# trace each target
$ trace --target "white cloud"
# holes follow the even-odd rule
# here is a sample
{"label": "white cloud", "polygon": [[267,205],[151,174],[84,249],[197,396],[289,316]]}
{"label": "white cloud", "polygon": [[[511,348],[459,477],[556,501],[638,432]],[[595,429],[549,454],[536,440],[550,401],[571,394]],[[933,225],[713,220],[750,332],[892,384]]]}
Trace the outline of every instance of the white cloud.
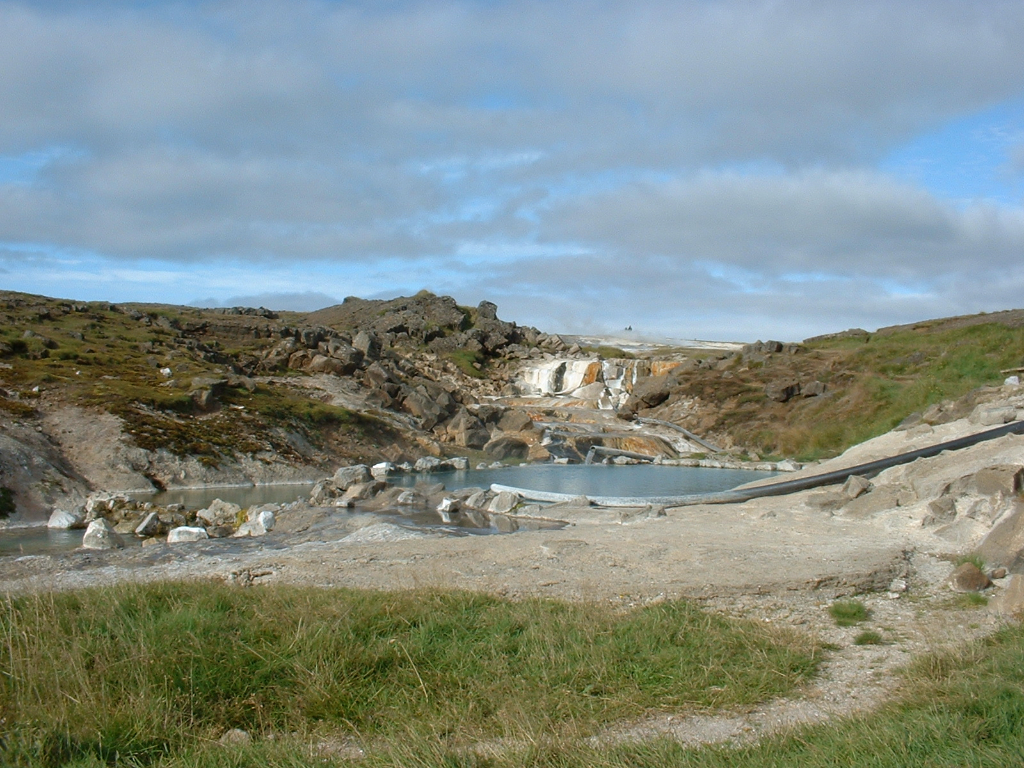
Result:
{"label": "white cloud", "polygon": [[[451,0],[385,3],[284,0],[175,3],[0,2],[0,157],[0,244],[36,243],[22,262],[49,252],[86,251],[110,263],[70,279],[103,284],[121,268],[127,282],[186,285],[190,270],[229,276],[240,262],[276,277],[281,293],[336,292],[344,277],[326,285],[312,265],[345,265],[352,283],[380,295],[425,286],[471,300],[503,296],[531,322],[583,326],[626,310],[611,324],[694,325],[708,336],[715,322],[737,334],[769,317],[789,334],[850,324],[887,324],[915,312],[944,314],[1014,303],[1024,247],[1023,209],[981,201],[955,206],[930,190],[880,174],[874,164],[914,136],[1024,94],[1024,5],[1006,0],[967,4],[954,0],[834,2],[748,0],[561,2]],[[229,277],[216,287],[218,301],[239,293]],[[1010,170],[1023,168],[1019,147],[1010,153]]]}

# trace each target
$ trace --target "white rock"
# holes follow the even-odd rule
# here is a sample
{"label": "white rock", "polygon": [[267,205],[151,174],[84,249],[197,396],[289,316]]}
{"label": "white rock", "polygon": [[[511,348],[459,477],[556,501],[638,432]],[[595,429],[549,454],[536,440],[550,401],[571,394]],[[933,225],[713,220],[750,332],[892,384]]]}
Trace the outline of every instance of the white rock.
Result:
{"label": "white rock", "polygon": [[168,378],[172,375],[172,369],[168,367],[160,368],[160,373],[163,377]]}
{"label": "white rock", "polygon": [[85,532],[82,545],[86,549],[104,550],[124,547],[123,541],[106,520],[101,518],[91,522]]}
{"label": "white rock", "polygon": [[401,492],[397,498],[395,503],[399,505],[415,505],[420,503],[420,496],[414,491],[409,490]]}
{"label": "white rock", "polygon": [[415,462],[414,471],[419,472],[429,472],[434,471],[441,465],[441,461],[435,457],[427,456],[419,459]]}
{"label": "white rock", "polygon": [[1018,375],[1014,375],[1007,377],[1004,381],[1004,386],[1013,386],[1015,387],[1020,385],[1020,379]]}
{"label": "white rock", "polygon": [[370,469],[371,474],[374,479],[383,480],[387,478],[389,474],[393,474],[395,471],[395,465],[390,462],[385,461],[373,465]]}
{"label": "white rock", "polygon": [[167,544],[191,542],[208,539],[209,536],[205,528],[190,526],[180,526],[169,531],[167,538]]}
{"label": "white rock", "polygon": [[461,505],[459,500],[455,498],[445,496],[437,507],[437,511],[444,523],[452,523],[460,510]]}
{"label": "white rock", "polygon": [[455,457],[450,459],[446,462],[453,470],[460,471],[467,470],[469,467],[469,461],[467,457]]}
{"label": "white rock", "polygon": [[58,529],[69,529],[80,528],[84,526],[84,517],[76,512],[62,509],[55,509],[52,513],[47,523],[47,528]]}

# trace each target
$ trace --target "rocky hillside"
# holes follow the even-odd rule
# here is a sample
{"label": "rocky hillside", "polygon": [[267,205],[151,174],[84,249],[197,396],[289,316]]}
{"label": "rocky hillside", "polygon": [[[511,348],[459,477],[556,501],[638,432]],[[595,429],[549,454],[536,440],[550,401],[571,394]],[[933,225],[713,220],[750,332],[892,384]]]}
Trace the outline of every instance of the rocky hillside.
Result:
{"label": "rocky hillside", "polygon": [[445,454],[447,444],[461,451],[485,448],[500,424],[513,429],[503,407],[475,407],[482,398],[500,393],[503,364],[548,338],[535,330],[499,320],[493,303],[474,308],[459,307],[451,298],[427,294],[385,302],[355,300],[309,315],[245,308],[208,310],[162,305],[118,305],[66,301],[6,292],[0,294],[0,439],[4,440],[0,480],[8,507],[39,516],[60,498],[80,496],[90,489],[142,489],[203,484],[315,479],[342,463]]}
{"label": "rocky hillside", "polygon": [[[581,459],[594,447],[669,458],[721,448],[740,458],[824,457],[884,431],[918,411],[932,422],[962,416],[976,387],[1002,383],[1005,372],[1024,366],[1024,311],[942,320],[867,333],[853,330],[796,344],[759,342],[734,351],[655,349],[637,357],[612,348],[582,348],[568,340],[499,319],[492,303],[467,308],[427,292],[383,302],[349,298],[343,304],[306,314],[242,308],[208,310],[175,306],[78,302],[0,291],[0,513],[39,518],[61,500],[78,501],[91,491],[320,479],[340,465],[385,460],[397,463],[426,456],[468,456],[471,461]],[[707,449],[681,436],[687,432],[705,439]]]}

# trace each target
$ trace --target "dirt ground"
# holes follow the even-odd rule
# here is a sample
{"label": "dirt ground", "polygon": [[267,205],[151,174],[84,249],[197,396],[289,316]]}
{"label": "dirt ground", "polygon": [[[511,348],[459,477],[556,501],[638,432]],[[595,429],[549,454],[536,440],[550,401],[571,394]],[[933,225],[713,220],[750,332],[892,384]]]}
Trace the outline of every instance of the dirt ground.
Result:
{"label": "dirt ground", "polygon": [[[606,740],[638,739],[662,732],[689,743],[750,739],[799,723],[814,722],[879,704],[899,685],[897,670],[914,655],[991,632],[1005,620],[984,608],[967,608],[946,585],[955,557],[985,533],[985,517],[976,511],[992,499],[970,499],[974,516],[944,528],[924,524],[931,502],[959,478],[991,466],[1024,466],[1024,436],[1008,436],[970,448],[890,469],[873,479],[870,492],[851,502],[835,487],[739,504],[655,509],[562,508],[556,515],[569,524],[559,530],[522,531],[508,535],[441,536],[406,529],[357,512],[299,507],[281,512],[279,529],[263,539],[226,540],[50,555],[0,558],[0,590],[7,592],[75,588],[124,580],[221,579],[244,586],[275,583],[384,589],[447,588],[479,590],[514,598],[533,596],[609,602],[626,607],[682,597],[696,599],[710,609],[809,633],[836,646],[820,677],[796,696],[747,711],[688,717],[661,717],[617,727],[598,737]],[[821,472],[978,431],[978,426],[965,421],[887,434],[808,471]],[[869,621],[855,628],[837,628],[826,611],[835,598],[858,594],[872,612]],[[866,628],[880,632],[883,645],[856,645],[853,638]]]}

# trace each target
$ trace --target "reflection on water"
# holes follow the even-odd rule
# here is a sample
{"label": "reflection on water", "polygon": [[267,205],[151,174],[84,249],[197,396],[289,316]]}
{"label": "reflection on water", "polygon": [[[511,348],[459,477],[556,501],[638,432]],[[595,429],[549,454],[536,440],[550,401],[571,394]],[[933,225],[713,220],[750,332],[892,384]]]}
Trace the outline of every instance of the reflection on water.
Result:
{"label": "reflection on water", "polygon": [[410,486],[419,481],[444,483],[448,489],[476,486],[487,488],[494,483],[540,491],[592,496],[642,497],[671,496],[725,491],[746,483],[773,476],[778,473],[761,471],[649,465],[563,465],[543,464],[487,470],[468,470],[388,478],[395,484]]}
{"label": "reflection on water", "polygon": [[47,554],[64,551],[69,551],[81,546],[84,530],[63,530],[49,529],[44,526],[33,526],[0,530],[0,555],[17,556],[24,555]]}
{"label": "reflection on water", "polygon": [[238,486],[171,490],[146,494],[130,494],[140,501],[148,501],[161,506],[168,506],[172,504],[181,504],[187,509],[203,509],[216,499],[236,504],[243,508],[267,503],[284,504],[300,500],[307,500],[314,484],[309,482],[300,484],[278,484],[251,486]]}

